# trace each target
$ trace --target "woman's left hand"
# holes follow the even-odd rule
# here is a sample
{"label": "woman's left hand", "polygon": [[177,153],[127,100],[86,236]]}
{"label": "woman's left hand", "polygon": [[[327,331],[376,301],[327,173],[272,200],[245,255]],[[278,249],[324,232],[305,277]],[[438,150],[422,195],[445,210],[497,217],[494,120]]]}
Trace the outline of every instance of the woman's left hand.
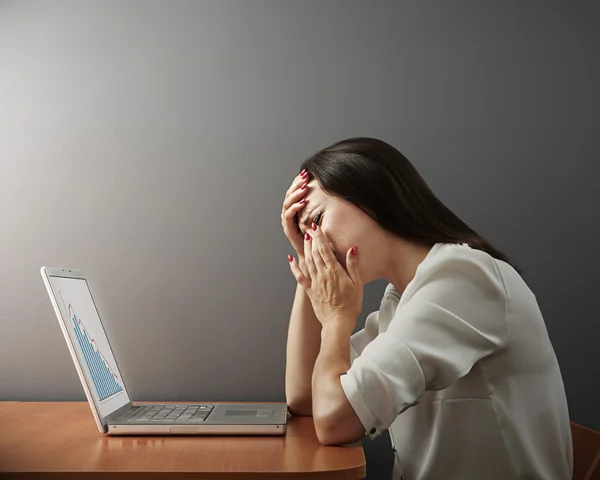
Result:
{"label": "woman's left hand", "polygon": [[358,268],[357,249],[356,245],[346,252],[346,269],[339,263],[321,230],[317,225],[313,223],[311,234],[305,234],[304,241],[305,264],[308,276],[304,275],[294,258],[289,256],[291,270],[297,281],[305,290],[311,301],[316,317],[323,326],[330,322],[340,322],[350,335],[355,327],[357,318],[362,310],[363,286]]}

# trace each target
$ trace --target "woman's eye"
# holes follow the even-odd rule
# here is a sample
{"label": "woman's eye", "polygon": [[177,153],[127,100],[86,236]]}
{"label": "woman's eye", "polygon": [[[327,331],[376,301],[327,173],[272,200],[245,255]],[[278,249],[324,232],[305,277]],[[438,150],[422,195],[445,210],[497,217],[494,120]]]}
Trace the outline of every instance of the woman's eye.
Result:
{"label": "woman's eye", "polygon": [[314,221],[318,226],[322,215],[322,213],[320,213],[315,217]]}

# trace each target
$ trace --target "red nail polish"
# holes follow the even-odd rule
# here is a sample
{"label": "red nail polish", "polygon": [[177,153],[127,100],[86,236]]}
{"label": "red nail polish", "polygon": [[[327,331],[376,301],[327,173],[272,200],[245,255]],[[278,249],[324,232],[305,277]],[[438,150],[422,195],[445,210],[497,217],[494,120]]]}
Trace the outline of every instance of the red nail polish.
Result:
{"label": "red nail polish", "polygon": [[288,254],[288,259],[290,263],[294,260],[293,259],[292,255]]}
{"label": "red nail polish", "polygon": [[305,240],[307,241],[311,239],[310,235],[307,233],[305,233]]}
{"label": "red nail polish", "polygon": [[303,204],[306,202],[306,199],[304,198],[298,203]]}
{"label": "red nail polish", "polygon": [[356,255],[358,248],[357,246],[353,246],[351,249],[351,255]]}
{"label": "red nail polish", "polygon": [[301,190],[305,190],[307,187],[307,185],[308,184],[304,183],[301,188]]}
{"label": "red nail polish", "polygon": [[301,173],[301,175],[305,175],[307,173],[306,169],[303,169]]}
{"label": "red nail polish", "polygon": [[317,230],[317,226],[315,222],[312,222],[312,227],[313,231],[316,231]]}

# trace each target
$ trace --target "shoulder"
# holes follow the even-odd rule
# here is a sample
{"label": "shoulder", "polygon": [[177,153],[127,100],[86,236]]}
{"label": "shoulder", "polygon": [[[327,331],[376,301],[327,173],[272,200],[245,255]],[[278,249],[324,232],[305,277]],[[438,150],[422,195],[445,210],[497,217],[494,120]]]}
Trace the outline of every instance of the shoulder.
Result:
{"label": "shoulder", "polygon": [[428,301],[452,305],[456,308],[462,302],[467,301],[472,306],[479,302],[485,307],[490,307],[490,303],[494,303],[494,310],[505,310],[507,297],[505,287],[495,259],[485,252],[471,248],[463,244],[441,244],[437,243],[432,249],[417,269],[414,279],[407,289],[407,300],[419,298]]}
{"label": "shoulder", "polygon": [[504,290],[502,279],[495,259],[487,253],[470,247],[464,244],[436,244],[422,263],[418,267],[415,277],[417,281],[431,280],[431,276],[450,281],[462,277],[469,277],[475,280],[483,280],[497,285],[500,289]]}

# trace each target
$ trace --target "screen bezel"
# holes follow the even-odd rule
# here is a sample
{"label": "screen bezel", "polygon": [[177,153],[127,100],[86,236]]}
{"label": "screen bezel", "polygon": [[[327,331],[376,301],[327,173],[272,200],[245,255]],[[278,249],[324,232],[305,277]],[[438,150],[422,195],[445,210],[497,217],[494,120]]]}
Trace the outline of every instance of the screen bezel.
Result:
{"label": "screen bezel", "polygon": [[[57,277],[84,280],[88,288],[89,294],[99,319],[101,318],[95,301],[91,291],[89,282],[83,271],[77,270],[54,267],[44,267],[40,270],[46,286],[58,320],[72,358],[99,430],[105,434],[107,431],[107,419],[117,412],[133,405],[124,379],[121,374],[121,380],[123,384],[123,390],[129,402],[103,417],[101,416],[99,407],[96,402],[95,398],[90,389],[93,384],[92,379],[89,380],[82,367],[71,338],[67,329],[67,321],[64,317],[57,301],[57,297],[50,281],[50,277]],[[101,320],[100,321],[100,326],[105,337],[118,370],[121,372],[109,340]]]}

